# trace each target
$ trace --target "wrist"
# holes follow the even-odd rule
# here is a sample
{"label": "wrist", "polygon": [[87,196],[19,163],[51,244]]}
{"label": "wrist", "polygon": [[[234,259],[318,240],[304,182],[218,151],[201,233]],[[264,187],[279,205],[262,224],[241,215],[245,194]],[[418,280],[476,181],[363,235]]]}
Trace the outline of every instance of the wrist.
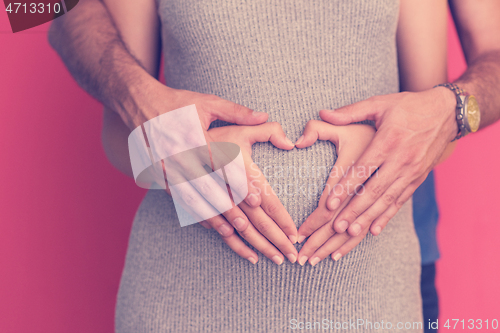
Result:
{"label": "wrist", "polygon": [[451,83],[447,83],[439,85],[447,88],[454,93],[457,101],[456,108],[456,118],[458,129],[458,133],[454,140],[458,139],[472,132],[475,132],[479,129],[481,116],[478,103],[475,96],[469,94],[464,90],[455,84]]}
{"label": "wrist", "polygon": [[123,117],[127,117],[131,124],[130,128],[133,129],[141,125],[152,117],[147,112],[157,109],[152,105],[158,97],[157,91],[166,87],[144,70],[135,72],[136,76],[128,82],[127,87],[128,101],[123,109]]}
{"label": "wrist", "polygon": [[443,111],[450,124],[448,133],[449,137],[449,142],[451,142],[456,138],[459,128],[456,118],[456,114],[457,102],[456,95],[451,90],[447,88],[442,86],[434,87],[434,90],[439,91],[441,95],[441,98],[443,102]]}
{"label": "wrist", "polygon": [[167,87],[162,84],[139,66],[136,66],[139,68],[130,68],[123,81],[123,89],[117,95],[120,99],[115,99],[114,103],[116,111],[127,126],[132,130],[146,122],[152,117],[146,113],[157,109],[152,105],[157,97],[156,91],[163,88],[168,89]]}
{"label": "wrist", "polygon": [[116,43],[111,43],[103,53],[100,63],[101,67],[100,78],[106,78],[106,83],[102,86],[101,97],[101,102],[117,113],[126,125],[132,130],[147,120],[143,114],[142,110],[147,110],[147,100],[146,96],[161,83],[144,69],[123,47],[119,42]]}

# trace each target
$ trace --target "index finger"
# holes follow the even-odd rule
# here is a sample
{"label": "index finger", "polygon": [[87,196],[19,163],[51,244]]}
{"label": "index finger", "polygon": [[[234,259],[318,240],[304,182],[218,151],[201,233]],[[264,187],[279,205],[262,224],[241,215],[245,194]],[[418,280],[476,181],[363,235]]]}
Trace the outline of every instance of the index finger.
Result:
{"label": "index finger", "polygon": [[[335,212],[347,200],[348,200],[359,191],[360,187],[377,171],[384,161],[386,154],[382,148],[381,144],[382,140],[378,139],[376,134],[375,136],[361,156],[342,177],[332,190],[327,200],[327,208],[330,210]],[[379,193],[382,194],[383,190]]]}

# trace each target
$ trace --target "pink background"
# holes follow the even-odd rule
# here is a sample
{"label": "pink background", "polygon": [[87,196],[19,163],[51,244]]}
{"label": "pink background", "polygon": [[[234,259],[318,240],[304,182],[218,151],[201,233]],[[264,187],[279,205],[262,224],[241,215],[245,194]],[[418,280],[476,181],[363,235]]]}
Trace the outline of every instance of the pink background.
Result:
{"label": "pink background", "polygon": [[[129,231],[134,213],[145,192],[134,185],[133,181],[115,170],[106,159],[100,143],[101,106],[77,86],[47,41],[48,24],[12,35],[3,10],[0,14],[0,312],[0,332],[8,333],[63,332],[113,332],[115,298],[124,261]],[[500,123],[461,141],[453,156],[437,169],[437,190],[441,213],[439,235],[442,257],[438,265],[438,286],[441,298],[441,319],[500,319],[500,288],[496,282],[500,273],[500,206],[497,192],[500,184],[498,144],[500,140]],[[452,79],[460,75],[465,66],[456,35],[452,31],[449,43],[449,74]]]}

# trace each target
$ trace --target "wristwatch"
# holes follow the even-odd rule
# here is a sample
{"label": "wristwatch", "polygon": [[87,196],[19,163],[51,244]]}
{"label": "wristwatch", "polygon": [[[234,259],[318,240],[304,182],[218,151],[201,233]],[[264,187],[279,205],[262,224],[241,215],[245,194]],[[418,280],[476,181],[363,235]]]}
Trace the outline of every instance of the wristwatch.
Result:
{"label": "wristwatch", "polygon": [[452,141],[452,142],[472,132],[476,132],[478,130],[480,123],[480,114],[478,102],[474,96],[469,94],[457,86],[457,85],[450,83],[436,85],[435,87],[443,86],[449,89],[455,93],[457,101],[456,112],[456,118],[458,126],[458,132],[456,137]]}

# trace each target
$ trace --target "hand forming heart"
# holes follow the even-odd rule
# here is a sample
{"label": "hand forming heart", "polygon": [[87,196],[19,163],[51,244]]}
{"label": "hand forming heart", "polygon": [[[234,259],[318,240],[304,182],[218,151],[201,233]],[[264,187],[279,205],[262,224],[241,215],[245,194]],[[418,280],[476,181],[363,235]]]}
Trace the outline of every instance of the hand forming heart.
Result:
{"label": "hand forming heart", "polygon": [[[340,250],[344,254],[348,252],[358,244],[365,236],[366,232],[352,238],[347,232],[339,234],[333,228],[333,220],[336,216],[326,207],[326,199],[340,179],[349,169],[367,147],[374,135],[375,131],[370,125],[358,125],[336,126],[317,120],[312,120],[307,123],[303,135],[296,143],[296,148],[305,148],[311,146],[318,140],[329,140],[337,147],[338,158],[328,179],[324,190],[316,209],[306,220],[298,232],[298,241],[302,242],[306,237],[311,236],[299,253],[299,262],[302,266],[309,259],[312,266],[333,252]],[[290,234],[290,222],[280,226],[274,223],[273,216],[286,215],[288,222],[289,215],[273,191],[268,191],[270,186],[260,171],[251,160],[251,145],[256,142],[271,141],[276,147],[284,149],[291,149],[279,123],[267,123],[262,125],[252,126],[229,126],[210,129],[209,133],[215,141],[233,142],[239,145],[244,153],[245,164],[249,173],[255,173],[248,178],[259,180],[253,184],[259,184],[262,193],[272,193],[261,197],[262,201],[267,208],[274,207],[265,211],[260,207],[251,207],[244,202],[239,206],[252,222],[246,224],[245,228],[237,228],[240,235],[265,255],[277,263],[282,263],[276,257],[276,250],[271,242],[281,250],[286,249],[285,253],[291,262],[295,262],[297,253],[290,248],[291,243],[285,236],[280,228],[287,228]],[[237,253],[245,258],[253,254],[251,249],[246,246],[234,233],[224,238],[225,242]],[[271,216],[266,215],[266,211],[272,211]],[[335,256],[335,261],[340,258]]]}

